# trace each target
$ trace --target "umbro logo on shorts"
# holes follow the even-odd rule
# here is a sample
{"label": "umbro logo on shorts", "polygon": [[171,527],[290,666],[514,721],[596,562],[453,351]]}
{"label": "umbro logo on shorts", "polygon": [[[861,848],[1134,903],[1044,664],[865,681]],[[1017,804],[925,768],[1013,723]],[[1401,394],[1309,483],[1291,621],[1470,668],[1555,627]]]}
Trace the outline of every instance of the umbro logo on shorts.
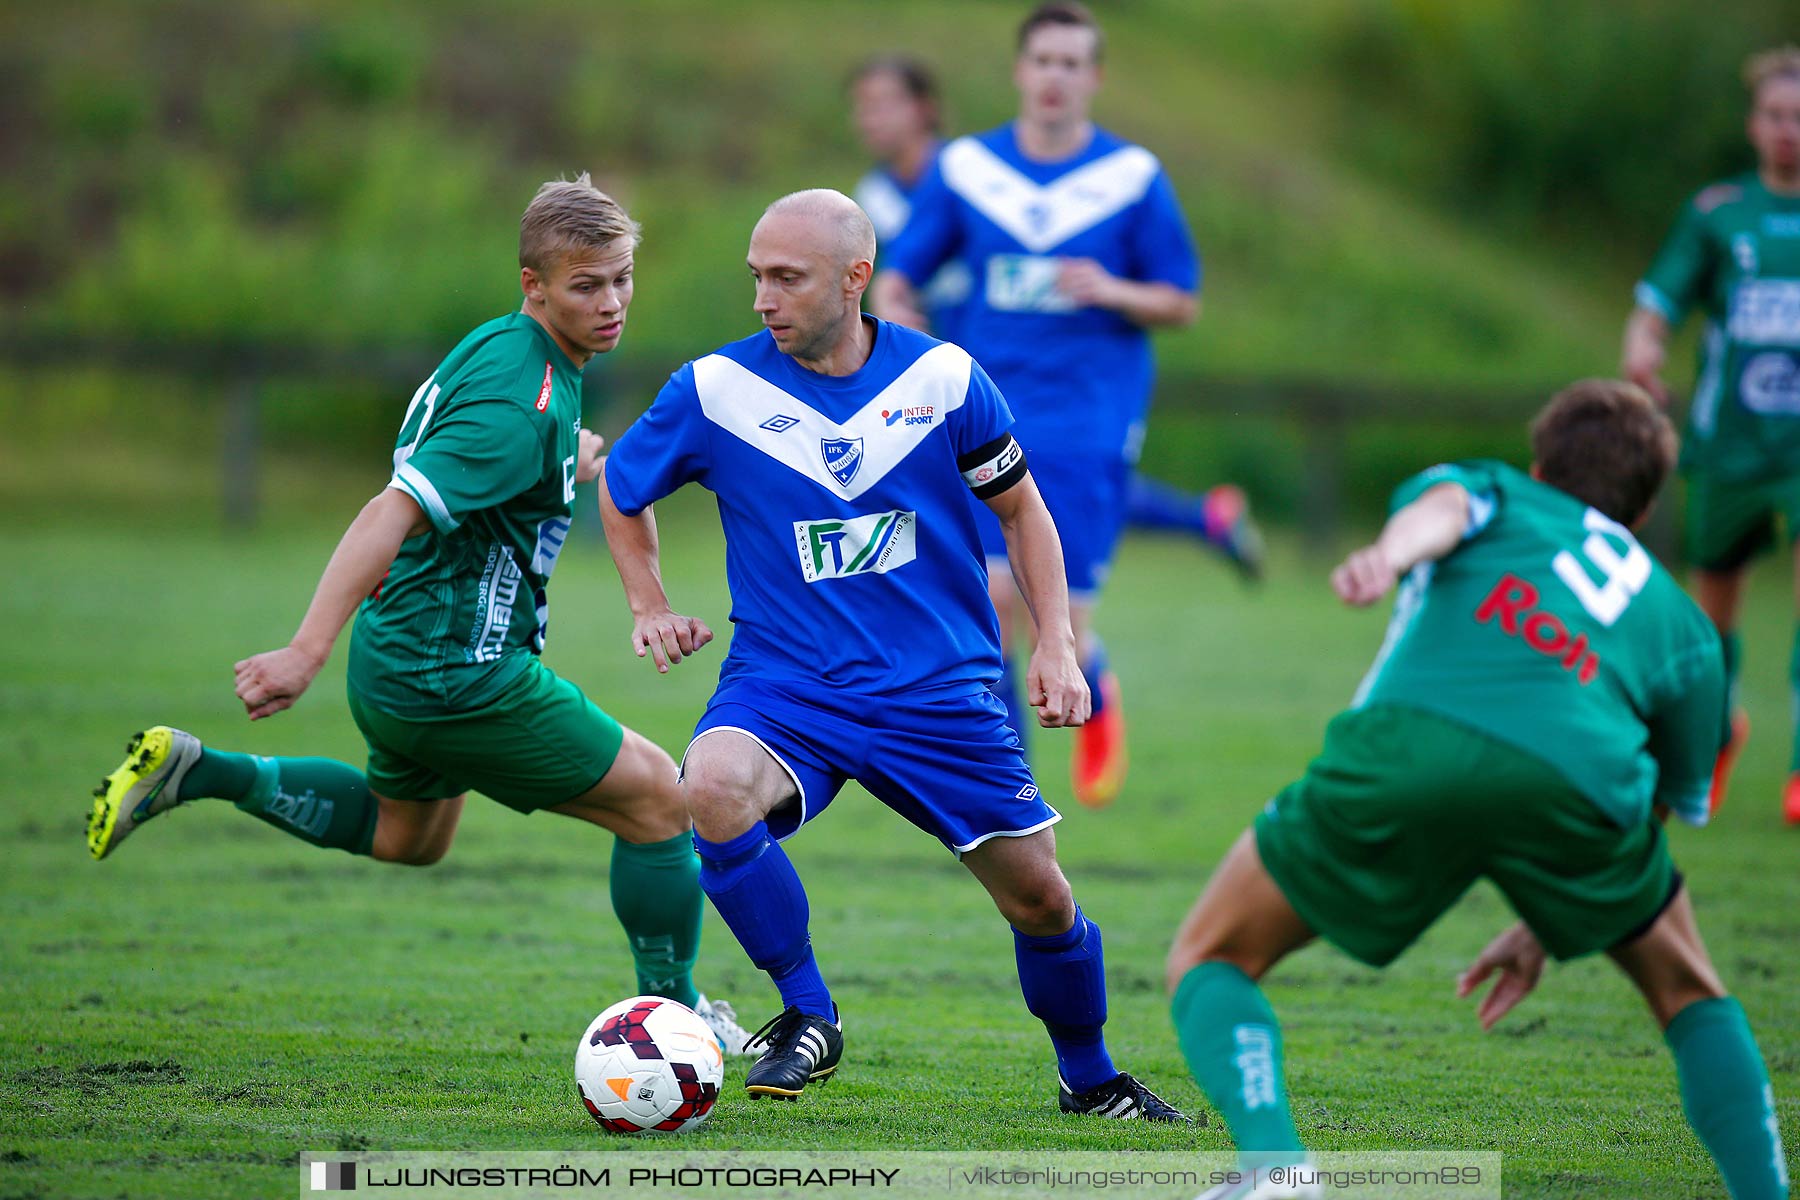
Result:
{"label": "umbro logo on shorts", "polygon": [[1027,784],[1019,790],[1015,798],[1021,801],[1029,801],[1037,799],[1039,794],[1039,790],[1035,784]]}

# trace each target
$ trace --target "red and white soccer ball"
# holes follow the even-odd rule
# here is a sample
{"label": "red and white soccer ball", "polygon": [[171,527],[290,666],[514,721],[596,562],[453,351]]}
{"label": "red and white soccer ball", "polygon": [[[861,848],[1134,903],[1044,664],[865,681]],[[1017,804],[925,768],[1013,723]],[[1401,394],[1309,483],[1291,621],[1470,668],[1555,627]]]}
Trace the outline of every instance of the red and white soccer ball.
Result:
{"label": "red and white soccer ball", "polygon": [[614,1004],[593,1020],[576,1049],[574,1071],[579,1093],[587,1110],[602,1127],[618,1133],[683,1133],[705,1122],[718,1097],[723,1073],[723,1054],[715,1034],[693,1010],[668,998],[640,995]]}

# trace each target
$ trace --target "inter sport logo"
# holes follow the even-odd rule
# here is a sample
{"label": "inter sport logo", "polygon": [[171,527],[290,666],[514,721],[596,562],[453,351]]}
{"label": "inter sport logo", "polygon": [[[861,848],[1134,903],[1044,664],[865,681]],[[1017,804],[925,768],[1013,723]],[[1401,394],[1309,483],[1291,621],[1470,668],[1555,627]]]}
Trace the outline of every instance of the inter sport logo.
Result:
{"label": "inter sport logo", "polygon": [[892,427],[904,420],[905,426],[931,425],[935,418],[935,405],[918,405],[881,411],[887,427]]}
{"label": "inter sport logo", "polygon": [[853,518],[794,522],[794,528],[803,576],[810,583],[855,575],[888,572],[916,559],[916,512],[892,511]]}

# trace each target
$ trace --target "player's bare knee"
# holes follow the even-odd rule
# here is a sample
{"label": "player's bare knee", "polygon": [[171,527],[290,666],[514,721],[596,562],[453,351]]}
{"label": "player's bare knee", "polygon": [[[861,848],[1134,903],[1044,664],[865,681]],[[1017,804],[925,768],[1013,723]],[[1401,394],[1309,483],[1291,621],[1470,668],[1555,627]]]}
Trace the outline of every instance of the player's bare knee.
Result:
{"label": "player's bare knee", "polygon": [[680,792],[695,831],[710,841],[720,841],[735,837],[751,828],[763,816],[756,803],[748,773],[714,767],[697,772],[691,768],[681,781]]}
{"label": "player's bare knee", "polygon": [[443,859],[449,848],[449,839],[436,838],[429,832],[407,829],[385,830],[379,828],[371,847],[371,856],[379,861],[402,865],[422,867],[433,865]]}
{"label": "player's bare knee", "polygon": [[614,770],[620,772],[621,791],[608,797],[608,807],[631,822],[633,840],[662,841],[690,832],[692,826],[685,797],[674,759],[659,746],[633,733],[629,733]]}
{"label": "player's bare knee", "polygon": [[403,865],[426,867],[436,864],[444,858],[448,851],[447,843],[429,842],[422,845],[413,847],[406,858],[399,860]]}
{"label": "player's bare knee", "polygon": [[1014,928],[1029,936],[1054,936],[1071,929],[1075,918],[1075,905],[1070,887],[1058,871],[1017,882],[1002,895],[995,897],[1002,913]]}

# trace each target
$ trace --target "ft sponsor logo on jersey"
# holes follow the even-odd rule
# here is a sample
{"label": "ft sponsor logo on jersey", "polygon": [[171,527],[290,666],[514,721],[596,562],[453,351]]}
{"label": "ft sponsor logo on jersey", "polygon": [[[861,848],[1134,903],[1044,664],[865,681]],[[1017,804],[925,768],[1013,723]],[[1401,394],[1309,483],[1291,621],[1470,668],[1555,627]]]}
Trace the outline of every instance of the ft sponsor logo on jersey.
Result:
{"label": "ft sponsor logo on jersey", "polygon": [[902,422],[907,426],[927,426],[933,423],[935,416],[935,405],[920,405],[881,411],[887,427],[892,427]]}
{"label": "ft sponsor logo on jersey", "polygon": [[1537,607],[1540,595],[1535,584],[1507,572],[1475,611],[1475,621],[1484,624],[1493,622],[1507,635],[1521,639],[1532,650],[1556,660],[1564,671],[1573,673],[1581,685],[1586,686],[1595,678],[1601,662],[1583,633],[1571,638],[1566,626],[1556,615]]}
{"label": "ft sponsor logo on jersey", "polygon": [[916,512],[899,510],[850,518],[793,522],[802,575],[808,583],[857,575],[886,573],[916,559]]}

